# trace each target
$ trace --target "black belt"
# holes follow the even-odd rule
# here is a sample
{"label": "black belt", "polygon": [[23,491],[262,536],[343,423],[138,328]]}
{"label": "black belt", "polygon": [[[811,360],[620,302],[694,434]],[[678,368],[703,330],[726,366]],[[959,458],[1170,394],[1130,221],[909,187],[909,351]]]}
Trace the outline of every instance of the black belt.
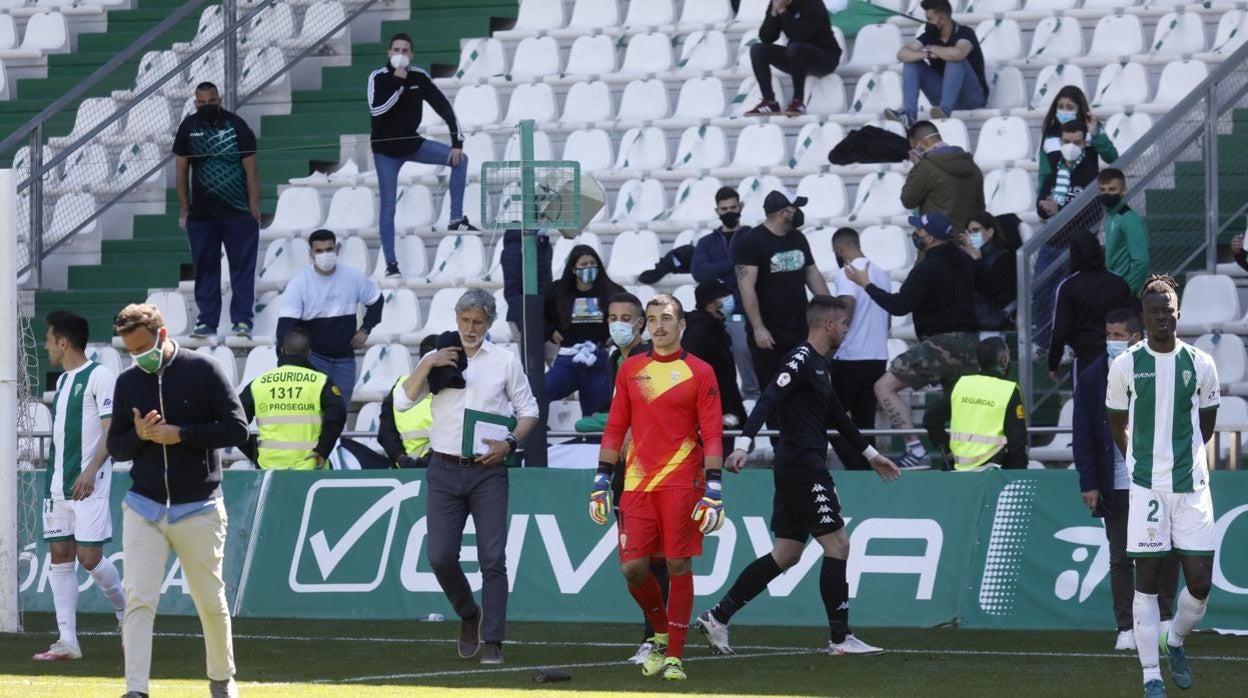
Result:
{"label": "black belt", "polygon": [[450,464],[457,465],[463,467],[480,464],[470,457],[464,457],[433,451],[434,456]]}

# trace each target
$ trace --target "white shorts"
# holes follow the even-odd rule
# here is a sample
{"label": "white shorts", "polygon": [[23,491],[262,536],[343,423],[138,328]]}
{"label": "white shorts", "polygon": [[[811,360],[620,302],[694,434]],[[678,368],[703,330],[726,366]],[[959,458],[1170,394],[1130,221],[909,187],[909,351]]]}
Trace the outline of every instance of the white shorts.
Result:
{"label": "white shorts", "polygon": [[1137,557],[1160,556],[1172,550],[1189,555],[1214,555],[1215,546],[1215,523],[1210,490],[1207,486],[1198,492],[1182,493],[1162,492],[1144,488],[1132,482],[1129,491],[1129,505],[1126,550],[1128,556]]}
{"label": "white shorts", "polygon": [[50,542],[73,541],[79,545],[98,546],[111,541],[112,523],[109,499],[105,497],[94,497],[78,501],[71,500],[43,499],[43,536],[45,541]]}

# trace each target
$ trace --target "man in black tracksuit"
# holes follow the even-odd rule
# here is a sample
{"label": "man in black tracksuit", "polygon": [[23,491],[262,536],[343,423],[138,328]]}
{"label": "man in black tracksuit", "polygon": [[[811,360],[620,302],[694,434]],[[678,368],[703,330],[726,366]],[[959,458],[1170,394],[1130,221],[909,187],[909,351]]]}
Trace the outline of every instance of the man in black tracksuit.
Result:
{"label": "man in black tracksuit", "polygon": [[[686,329],[681,339],[682,348],[709,364],[715,373],[720,394],[725,428],[734,430],[744,424],[746,415],[740,390],[737,384],[737,373],[734,360],[732,340],[725,325],[724,302],[731,301],[734,291],[721,281],[715,279],[698,284],[695,293],[696,308],[686,314]],[[731,453],[732,439],[725,435],[724,440],[725,452]]]}
{"label": "man in black tracksuit", "polygon": [[1052,379],[1057,380],[1061,377],[1058,373],[1066,344],[1070,346],[1075,355],[1073,376],[1078,377],[1082,371],[1106,352],[1105,318],[1110,311],[1134,307],[1134,300],[1127,282],[1120,276],[1106,269],[1103,250],[1097,238],[1085,230],[1071,236],[1070,257],[1072,272],[1058,286],[1054,308],[1052,339],[1048,354],[1048,366]]}
{"label": "man in black tracksuit", "polygon": [[115,329],[136,363],[116,378],[113,413],[107,440],[108,451],[116,461],[132,461],[130,473],[132,484],[123,504],[123,549],[126,555],[124,640],[127,695],[147,695],[151,658],[152,630],[170,547],[177,555],[202,624],[211,696],[236,695],[230,619],[222,573],[227,523],[221,488],[221,468],[214,449],[241,446],[249,436],[242,406],[221,366],[212,358],[180,347],[169,338],[159,310],[153,305],[128,305],[115,319]]}
{"label": "man in black tracksuit", "polygon": [[[745,115],[775,115],[781,113],[772,85],[771,67],[773,66],[793,77],[794,95],[784,113],[790,115],[801,115],[805,113],[805,84],[807,75],[822,77],[834,72],[840,61],[842,51],[832,30],[829,13],[821,0],[772,0],[759,31],[759,42],[751,47],[750,55],[753,71],[762,94],[762,101]],[[789,40],[786,46],[775,45],[782,31]]]}

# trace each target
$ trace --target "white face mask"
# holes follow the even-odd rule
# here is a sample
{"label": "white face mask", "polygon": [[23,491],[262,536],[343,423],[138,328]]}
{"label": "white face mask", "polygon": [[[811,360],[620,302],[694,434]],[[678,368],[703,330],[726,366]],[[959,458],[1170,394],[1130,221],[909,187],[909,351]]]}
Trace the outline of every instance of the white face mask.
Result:
{"label": "white face mask", "polygon": [[337,254],[336,251],[326,251],[318,254],[314,255],[314,264],[318,270],[328,273],[333,271],[336,267]]}
{"label": "white face mask", "polygon": [[1129,340],[1107,340],[1107,353],[1111,362],[1115,359],[1129,348]]}
{"label": "white face mask", "polygon": [[395,54],[390,57],[389,62],[392,67],[397,70],[401,70],[407,68],[410,64],[410,59],[408,56],[401,54]]}
{"label": "white face mask", "polygon": [[1078,160],[1084,150],[1080,145],[1071,143],[1065,143],[1061,145],[1060,150],[1063,157],[1067,162],[1074,162]]}

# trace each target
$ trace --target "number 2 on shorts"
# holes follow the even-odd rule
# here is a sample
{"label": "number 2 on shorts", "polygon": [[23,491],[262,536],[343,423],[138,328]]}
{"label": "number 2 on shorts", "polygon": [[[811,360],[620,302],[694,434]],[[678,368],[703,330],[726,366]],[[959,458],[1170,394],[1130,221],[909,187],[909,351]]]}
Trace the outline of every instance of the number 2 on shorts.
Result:
{"label": "number 2 on shorts", "polygon": [[1157,523],[1158,521],[1157,515],[1159,508],[1159,503],[1156,499],[1148,501],[1149,513],[1146,519],[1147,522],[1152,523]]}

